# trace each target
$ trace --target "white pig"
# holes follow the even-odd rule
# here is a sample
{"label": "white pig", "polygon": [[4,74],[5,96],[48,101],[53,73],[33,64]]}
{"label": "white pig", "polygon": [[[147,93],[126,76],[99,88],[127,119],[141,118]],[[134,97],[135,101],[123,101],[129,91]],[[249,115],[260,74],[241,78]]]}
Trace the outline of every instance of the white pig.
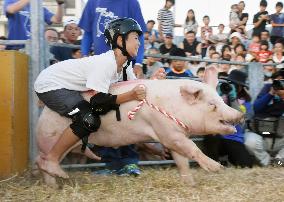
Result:
{"label": "white pig", "polygon": [[[216,91],[217,80],[216,73],[213,71],[205,73],[205,83],[191,80],[139,80],[119,83],[111,87],[110,93],[115,94],[119,94],[130,90],[138,84],[145,85],[147,92],[147,99],[149,103],[156,105],[183,122],[189,127],[189,132],[161,113],[151,108],[146,103],[135,115],[134,120],[129,120],[127,113],[138,105],[139,101],[134,101],[123,103],[120,107],[121,121],[117,121],[115,111],[112,111],[101,117],[102,124],[97,132],[91,134],[89,138],[89,142],[100,146],[115,147],[132,144],[145,141],[156,140],[171,150],[174,159],[177,165],[180,175],[184,181],[194,183],[193,178],[190,173],[188,163],[188,159],[193,159],[204,169],[208,171],[216,171],[220,170],[222,166],[202,153],[201,151],[190,138],[190,134],[198,135],[217,134],[231,134],[235,132],[234,124],[240,122],[243,117],[243,114],[232,108],[226,105]],[[39,119],[37,129],[37,140],[39,151],[43,153],[47,154],[63,132],[71,122],[71,120],[56,113],[45,107]],[[44,173],[45,182],[53,186],[56,183],[55,178]],[[92,94],[89,92],[83,94],[86,100],[89,100]]]}

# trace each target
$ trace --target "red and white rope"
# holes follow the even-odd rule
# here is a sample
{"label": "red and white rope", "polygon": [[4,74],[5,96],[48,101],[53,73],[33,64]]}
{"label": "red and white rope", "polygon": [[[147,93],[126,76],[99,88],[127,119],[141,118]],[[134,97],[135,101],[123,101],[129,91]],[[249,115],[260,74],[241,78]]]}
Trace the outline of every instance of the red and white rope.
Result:
{"label": "red and white rope", "polygon": [[171,119],[177,124],[182,127],[186,130],[189,131],[189,127],[181,121],[170,114],[164,110],[155,105],[154,105],[150,103],[145,99],[139,103],[134,109],[128,112],[128,117],[131,121],[132,120],[135,118],[135,114],[141,109],[144,104],[145,103],[152,108],[166,116],[167,118]]}

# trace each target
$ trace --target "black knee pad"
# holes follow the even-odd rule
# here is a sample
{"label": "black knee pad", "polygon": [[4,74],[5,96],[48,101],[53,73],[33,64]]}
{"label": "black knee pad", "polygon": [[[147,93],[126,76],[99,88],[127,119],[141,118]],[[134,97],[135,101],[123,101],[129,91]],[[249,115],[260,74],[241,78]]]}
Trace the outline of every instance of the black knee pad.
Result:
{"label": "black knee pad", "polygon": [[99,129],[101,122],[100,117],[93,114],[92,109],[90,103],[84,100],[80,102],[75,106],[73,111],[69,113],[72,117],[72,122],[70,125],[70,127],[76,136],[77,136],[81,139],[90,135],[90,133],[97,131]]}

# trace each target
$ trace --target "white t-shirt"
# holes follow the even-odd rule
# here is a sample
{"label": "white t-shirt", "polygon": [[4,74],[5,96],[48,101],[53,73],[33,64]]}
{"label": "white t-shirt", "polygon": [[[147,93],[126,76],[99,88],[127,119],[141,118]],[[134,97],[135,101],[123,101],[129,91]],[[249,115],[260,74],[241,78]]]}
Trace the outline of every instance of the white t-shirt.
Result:
{"label": "white t-shirt", "polygon": [[[119,73],[117,73],[117,66],[114,53],[111,49],[110,51],[102,54],[83,58],[79,59],[73,59],[67,60],[54,64],[47,68],[42,71],[37,78],[34,85],[35,91],[39,93],[42,93],[63,88],[66,89],[78,91],[83,91],[94,90],[98,92],[108,93],[110,85],[121,80],[122,76],[122,71]],[[128,80],[132,80],[136,78],[133,72],[131,65],[128,66],[127,71]]]}

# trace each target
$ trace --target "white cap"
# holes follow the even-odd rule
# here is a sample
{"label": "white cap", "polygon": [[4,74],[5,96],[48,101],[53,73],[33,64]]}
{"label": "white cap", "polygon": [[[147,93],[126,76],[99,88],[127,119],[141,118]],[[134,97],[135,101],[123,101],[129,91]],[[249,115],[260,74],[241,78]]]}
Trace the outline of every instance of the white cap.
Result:
{"label": "white cap", "polygon": [[73,23],[77,25],[78,25],[79,21],[77,18],[73,17],[69,17],[67,18],[63,21],[63,25],[64,27],[70,24],[74,24]]}
{"label": "white cap", "polygon": [[240,33],[238,32],[234,32],[230,35],[229,39],[230,37],[230,41],[233,37],[237,37],[241,42],[242,40],[242,38]]}

